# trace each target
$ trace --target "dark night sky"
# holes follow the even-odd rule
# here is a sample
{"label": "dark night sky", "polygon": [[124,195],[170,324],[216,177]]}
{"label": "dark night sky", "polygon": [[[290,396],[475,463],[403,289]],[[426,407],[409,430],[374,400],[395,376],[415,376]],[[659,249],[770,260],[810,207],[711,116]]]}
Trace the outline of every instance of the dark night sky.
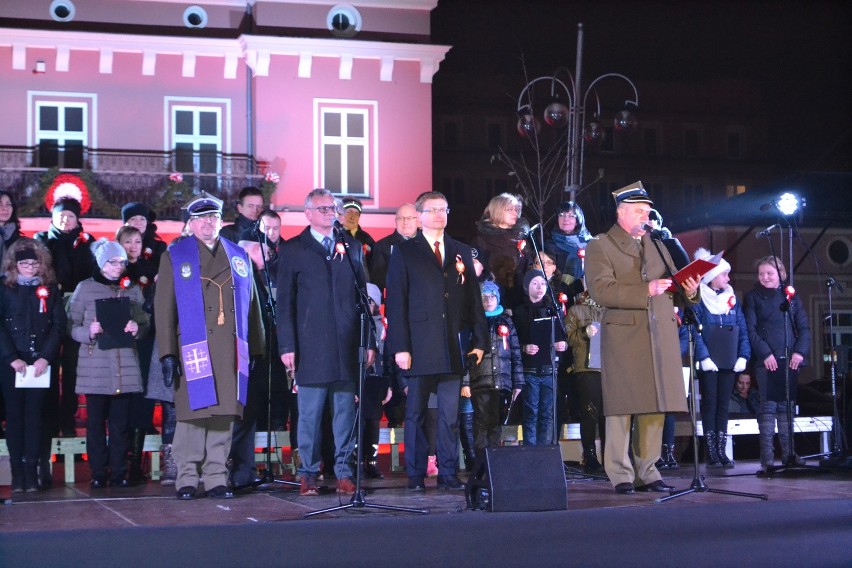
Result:
{"label": "dark night sky", "polygon": [[454,45],[436,77],[435,86],[439,90],[442,73],[456,73],[471,69],[523,76],[519,55],[523,53],[531,75],[552,73],[559,65],[574,70],[577,22],[585,24],[584,78],[607,72],[624,72],[641,86],[641,81],[699,81],[722,77],[755,81],[761,88],[769,121],[773,156],[797,170],[838,169],[851,172],[850,147],[852,84],[852,1],[707,1],[703,2],[523,0],[440,0],[433,14],[432,42]]}

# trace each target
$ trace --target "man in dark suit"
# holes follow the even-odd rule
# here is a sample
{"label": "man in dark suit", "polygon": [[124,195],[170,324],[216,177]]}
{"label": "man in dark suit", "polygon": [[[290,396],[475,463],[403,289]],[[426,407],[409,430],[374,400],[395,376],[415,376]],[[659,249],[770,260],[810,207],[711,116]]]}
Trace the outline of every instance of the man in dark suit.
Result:
{"label": "man in dark suit", "polygon": [[395,217],[395,232],[379,240],[373,249],[370,276],[370,281],[378,286],[381,291],[385,289],[388,264],[393,247],[402,241],[412,238],[417,234],[419,218],[414,205],[407,202],[398,208]]}
{"label": "man in dark suit", "polygon": [[444,235],[449,209],[445,196],[438,192],[426,192],[418,197],[415,205],[423,229],[414,238],[400,242],[393,250],[388,269],[386,311],[388,319],[387,348],[408,380],[408,398],[405,423],[405,457],[409,490],[423,490],[427,463],[428,445],[424,427],[429,394],[436,391],[438,403],[437,454],[439,465],[438,487],[459,491],[465,487],[456,476],[458,466],[458,404],[466,356],[473,354],[479,364],[488,343],[488,332],[470,247]]}
{"label": "man in dark suit", "polygon": [[[356,298],[358,290],[366,296],[363,250],[361,244],[344,231],[334,231],[333,223],[339,210],[338,203],[327,189],[314,189],[305,200],[305,212],[309,225],[300,234],[279,247],[279,272],[277,282],[278,350],[285,368],[295,373],[299,404],[298,445],[302,463],[300,496],[317,495],[317,481],[320,464],[322,412],[327,398],[331,402],[335,457],[334,467],[338,493],[355,494],[352,466],[352,453],[355,446],[355,399],[359,370],[360,322]],[[375,355],[375,341],[367,352],[366,363],[372,365]]]}

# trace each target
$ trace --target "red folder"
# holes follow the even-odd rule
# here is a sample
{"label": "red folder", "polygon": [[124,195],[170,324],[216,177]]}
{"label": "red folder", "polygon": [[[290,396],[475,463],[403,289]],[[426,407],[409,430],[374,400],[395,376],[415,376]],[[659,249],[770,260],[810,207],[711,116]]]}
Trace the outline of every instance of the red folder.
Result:
{"label": "red folder", "polygon": [[[674,275],[674,279],[683,287],[685,280],[691,277],[699,280],[708,272],[718,266],[718,262],[721,260],[724,250],[708,260],[700,259],[695,260],[679,271]],[[676,292],[677,288],[673,282],[672,285],[666,290],[670,292]]]}

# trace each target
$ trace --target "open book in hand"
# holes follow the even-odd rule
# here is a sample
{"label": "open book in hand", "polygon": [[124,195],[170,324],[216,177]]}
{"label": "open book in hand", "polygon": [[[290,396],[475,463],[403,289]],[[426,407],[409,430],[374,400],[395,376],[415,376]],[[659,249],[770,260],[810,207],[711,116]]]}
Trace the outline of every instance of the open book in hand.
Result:
{"label": "open book in hand", "polygon": [[[674,275],[674,278],[682,287],[688,278],[692,277],[699,281],[708,272],[716,267],[721,259],[724,251],[722,251],[707,260],[703,259],[697,259],[693,261]],[[673,282],[666,291],[673,293],[677,291],[677,287]]]}

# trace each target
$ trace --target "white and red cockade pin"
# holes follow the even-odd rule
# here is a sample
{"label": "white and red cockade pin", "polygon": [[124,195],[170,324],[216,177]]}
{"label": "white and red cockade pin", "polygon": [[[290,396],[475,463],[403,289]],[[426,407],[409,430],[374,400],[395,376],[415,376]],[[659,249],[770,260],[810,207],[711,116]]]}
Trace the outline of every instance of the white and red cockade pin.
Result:
{"label": "white and red cockade pin", "polygon": [[149,260],[151,259],[153,255],[153,250],[149,247],[147,247],[143,250],[142,255],[144,259]]}
{"label": "white and red cockade pin", "polygon": [[567,314],[567,308],[568,296],[564,292],[560,292],[557,297],[558,300],[562,307],[563,314]]}
{"label": "white and red cockade pin", "polygon": [[459,279],[458,280],[459,284],[464,284],[465,280],[464,271],[465,273],[465,266],[462,259],[461,255],[456,254],[455,267],[459,275]]}
{"label": "white and red cockade pin", "polygon": [[335,253],[333,258],[338,259],[342,261],[343,256],[346,252],[346,248],[343,242],[337,242],[334,247]]}
{"label": "white and red cockade pin", "polygon": [[119,281],[119,285],[121,289],[128,289],[132,285],[132,281],[129,276],[123,276]]}
{"label": "white and red cockade pin", "polygon": [[501,338],[503,347],[504,350],[508,350],[508,342],[509,330],[508,326],[504,324],[497,325],[497,335]]}
{"label": "white and red cockade pin", "polygon": [[50,292],[47,286],[42,285],[36,288],[36,294],[40,301],[39,306],[39,312],[44,314],[47,310],[46,301],[50,296]]}
{"label": "white and red cockade pin", "polygon": [[790,302],[796,294],[796,290],[795,289],[792,285],[789,285],[784,288],[785,297],[786,295],[787,302]]}

